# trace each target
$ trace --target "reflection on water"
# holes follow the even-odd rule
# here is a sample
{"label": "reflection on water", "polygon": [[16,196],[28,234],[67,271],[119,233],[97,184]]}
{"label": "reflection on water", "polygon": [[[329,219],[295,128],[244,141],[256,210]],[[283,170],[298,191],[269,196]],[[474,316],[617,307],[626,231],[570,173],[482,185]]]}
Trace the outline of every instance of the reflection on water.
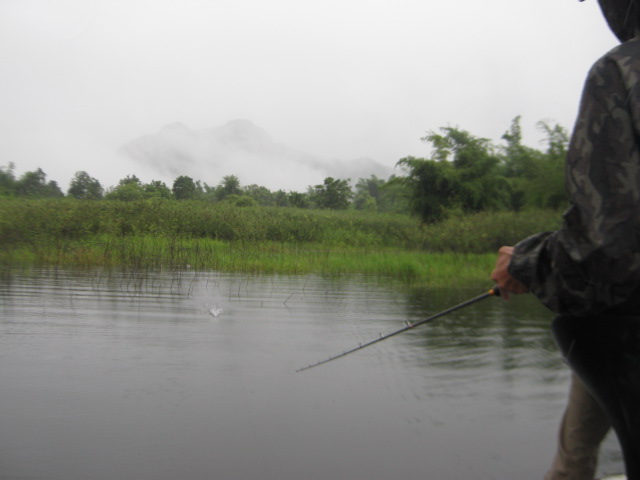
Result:
{"label": "reflection on water", "polygon": [[[549,334],[551,315],[526,296],[507,302],[491,298],[339,360],[302,373],[294,370],[403,327],[404,321],[416,321],[481,293],[464,290],[407,290],[363,278],[327,279],[314,276],[244,276],[192,271],[137,273],[51,270],[0,274],[0,479],[167,479],[292,480],[461,479],[541,478],[553,452],[556,427],[564,405],[568,375]],[[617,443],[612,435],[602,450],[601,470],[610,473],[622,470]]]}

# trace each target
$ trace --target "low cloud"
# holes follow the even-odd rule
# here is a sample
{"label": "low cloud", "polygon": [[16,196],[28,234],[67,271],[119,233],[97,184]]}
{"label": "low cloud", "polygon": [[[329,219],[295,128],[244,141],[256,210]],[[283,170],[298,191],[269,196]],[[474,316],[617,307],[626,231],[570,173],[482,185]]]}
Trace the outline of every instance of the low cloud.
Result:
{"label": "low cloud", "polygon": [[211,185],[217,185],[225,175],[236,175],[243,185],[256,184],[274,190],[304,191],[310,185],[320,184],[327,177],[356,180],[360,178],[368,178],[372,175],[385,179],[394,173],[393,169],[368,158],[347,160],[327,159],[312,155],[273,141],[268,133],[248,120],[235,120],[218,127],[196,131],[181,123],[172,123],[160,129],[157,133],[140,137],[122,146],[118,152],[124,156],[135,161],[140,166],[152,170],[164,181],[171,182],[180,175],[186,175]]}

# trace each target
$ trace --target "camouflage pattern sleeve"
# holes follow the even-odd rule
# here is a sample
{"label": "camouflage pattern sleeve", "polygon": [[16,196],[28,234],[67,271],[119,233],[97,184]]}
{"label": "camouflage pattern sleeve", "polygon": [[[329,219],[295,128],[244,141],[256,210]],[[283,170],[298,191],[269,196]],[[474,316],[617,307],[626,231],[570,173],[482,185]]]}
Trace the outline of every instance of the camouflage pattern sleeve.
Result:
{"label": "camouflage pattern sleeve", "polygon": [[579,112],[566,159],[566,185],[571,207],[564,213],[560,230],[538,234],[517,243],[509,268],[510,274],[524,284],[553,312],[579,315],[601,312],[626,305],[636,312],[640,311],[640,86],[640,39],[636,38],[614,49],[593,66],[586,80]]}

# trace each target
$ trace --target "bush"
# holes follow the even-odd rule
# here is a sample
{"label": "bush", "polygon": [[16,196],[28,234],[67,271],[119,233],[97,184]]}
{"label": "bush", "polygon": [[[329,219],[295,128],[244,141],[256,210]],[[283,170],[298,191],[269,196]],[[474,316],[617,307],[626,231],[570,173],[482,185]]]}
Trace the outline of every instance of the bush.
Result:
{"label": "bush", "polygon": [[39,200],[1,198],[0,203],[0,246],[69,240],[85,240],[104,235],[118,237],[158,235],[174,238],[205,238],[231,242],[311,243],[335,246],[380,248],[384,247],[437,252],[467,252],[471,253],[494,252],[502,245],[513,244],[525,237],[539,231],[555,229],[560,221],[560,213],[552,210],[533,210],[521,213],[503,212],[453,215],[447,220],[438,224],[423,225],[416,219],[402,214],[385,214],[368,211],[346,211],[312,210],[281,207],[237,206],[230,202],[209,203],[198,201],[186,201],[178,202],[158,199],[129,202],[115,201],[84,201],[71,198]]}

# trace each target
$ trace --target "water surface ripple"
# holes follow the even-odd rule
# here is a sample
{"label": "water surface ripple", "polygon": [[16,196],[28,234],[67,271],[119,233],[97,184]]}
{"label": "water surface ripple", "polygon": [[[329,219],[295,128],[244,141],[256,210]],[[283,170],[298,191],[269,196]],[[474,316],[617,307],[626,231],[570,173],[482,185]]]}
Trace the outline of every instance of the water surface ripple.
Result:
{"label": "water surface ripple", "polygon": [[[278,480],[541,479],[553,452],[557,424],[563,408],[569,377],[549,334],[551,315],[526,296],[508,303],[492,298],[324,366],[296,374],[294,370],[388,333],[481,293],[462,289],[436,290],[405,289],[362,277],[332,279],[315,276],[255,276],[220,274],[215,272],[127,272],[44,269],[0,273],[0,479],[93,480],[160,480],[167,479]],[[612,435],[602,449],[601,472],[611,473],[622,470],[617,443]]]}

